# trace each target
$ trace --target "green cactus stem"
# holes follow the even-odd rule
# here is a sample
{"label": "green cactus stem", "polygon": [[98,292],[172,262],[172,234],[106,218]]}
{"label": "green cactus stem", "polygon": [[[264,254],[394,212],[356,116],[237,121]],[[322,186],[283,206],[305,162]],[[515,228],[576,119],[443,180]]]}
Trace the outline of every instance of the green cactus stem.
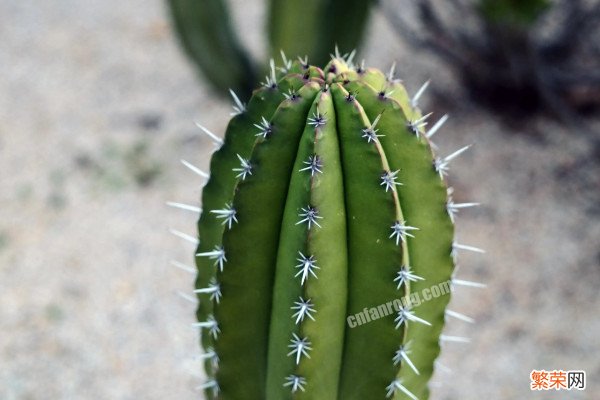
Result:
{"label": "green cactus stem", "polygon": [[[224,0],[166,0],[175,31],[185,52],[212,86],[221,93],[226,93],[230,89],[236,91],[242,100],[247,100],[258,81],[256,71],[266,69],[263,65],[255,65],[246,49],[238,39],[238,33]],[[268,41],[272,57],[277,58],[284,52],[294,58],[298,56],[309,56],[316,64],[326,63],[331,49],[338,45],[341,50],[346,50],[359,47],[374,0],[307,0],[303,1],[269,0],[267,21]],[[282,69],[286,69],[292,64],[284,56]]]}
{"label": "green cactus stem", "polygon": [[[198,309],[197,314],[208,380],[203,386],[208,399],[279,400],[428,399],[428,386],[443,339],[460,339],[442,336],[457,250],[481,250],[454,242],[454,219],[457,211],[477,203],[454,203],[444,180],[450,164],[466,147],[444,158],[434,155],[431,138],[447,118],[443,118],[426,131],[427,117],[421,114],[417,102],[424,89],[411,99],[400,81],[377,70],[350,63],[349,58],[335,56],[323,70],[308,65],[306,60],[294,61],[277,74],[275,65],[263,87],[255,90],[247,106],[240,102],[222,140],[203,128],[220,147],[212,156],[209,173],[196,171],[208,178],[202,194],[203,211],[198,224],[199,242],[196,252]],[[173,203],[177,207],[199,212],[199,208]],[[449,315],[469,321],[464,315],[450,311]],[[456,284],[476,284],[456,279]]]}
{"label": "green cactus stem", "polygon": [[308,0],[300,1],[278,0],[269,0],[268,28],[272,58],[276,58],[281,50],[293,58],[308,55],[315,64],[326,63],[333,47],[338,46],[343,52],[356,48],[360,45],[370,12],[371,7],[374,1],[370,0]]}
{"label": "green cactus stem", "polygon": [[251,91],[256,80],[256,71],[247,53],[239,41],[235,32],[231,25],[229,13],[225,3],[221,0],[167,0],[172,22],[181,44],[187,55],[195,64],[200,72],[205,75],[211,85],[219,91],[224,93],[230,89],[236,90],[243,99]]}

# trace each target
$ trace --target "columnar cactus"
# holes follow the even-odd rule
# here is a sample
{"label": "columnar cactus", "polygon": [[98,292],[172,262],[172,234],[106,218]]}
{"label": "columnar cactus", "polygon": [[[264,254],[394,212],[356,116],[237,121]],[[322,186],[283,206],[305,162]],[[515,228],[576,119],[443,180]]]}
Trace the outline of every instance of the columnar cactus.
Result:
{"label": "columnar cactus", "polygon": [[370,9],[376,2],[372,0],[310,0],[300,1],[278,0],[268,0],[267,27],[271,54],[278,57],[281,49],[293,57],[308,55],[314,64],[326,63],[332,47],[337,46],[341,49],[351,49],[361,45],[363,34],[370,15]]}
{"label": "columnar cactus", "polygon": [[[231,24],[232,19],[225,0],[166,0],[171,13],[173,25],[183,47],[190,58],[205,76],[213,87],[224,93],[229,89],[237,90],[242,99],[248,99],[258,77],[255,71],[263,69],[263,65],[254,65],[249,52],[238,39],[236,27]],[[343,49],[357,48],[360,44],[374,0],[308,0],[300,1],[278,0],[268,0],[266,24],[269,49],[271,54],[278,57],[282,50],[293,57],[309,55],[316,63],[326,63],[331,48],[335,45]]]}
{"label": "columnar cactus", "polygon": [[428,398],[428,385],[439,351],[449,294],[457,249],[476,250],[453,242],[455,211],[475,203],[454,204],[444,181],[449,162],[465,148],[444,158],[433,156],[431,138],[446,118],[425,131],[426,119],[416,106],[420,92],[411,99],[400,81],[377,70],[353,65],[351,57],[334,56],[324,71],[301,60],[287,65],[277,74],[274,68],[262,88],[255,91],[247,106],[238,101],[223,141],[211,134],[220,147],[212,156],[208,180],[203,191],[196,262],[198,270],[196,290],[199,299],[198,318],[208,380],[203,386],[208,399],[280,400],[284,399],[343,400]]}

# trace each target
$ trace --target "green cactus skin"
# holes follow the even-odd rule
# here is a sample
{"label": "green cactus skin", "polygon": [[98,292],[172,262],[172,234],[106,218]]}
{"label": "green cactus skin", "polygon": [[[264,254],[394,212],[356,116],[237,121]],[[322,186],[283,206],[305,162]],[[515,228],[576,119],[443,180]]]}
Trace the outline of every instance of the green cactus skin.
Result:
{"label": "green cactus skin", "polygon": [[[360,44],[369,15],[370,8],[374,2],[370,0],[308,0],[300,1],[278,0],[270,0],[269,5],[268,28],[272,57],[276,58],[283,49],[291,58],[308,56],[317,65],[326,63],[332,48],[337,45],[342,51],[348,51],[355,48]],[[310,18],[303,18],[298,16],[310,16]]]}
{"label": "green cactus skin", "polygon": [[198,225],[200,241],[196,251],[198,308],[197,313],[209,380],[203,386],[208,399],[281,400],[425,399],[429,397],[428,384],[438,352],[449,293],[352,328],[347,317],[452,280],[457,248],[479,250],[454,244],[454,212],[475,203],[453,204],[444,179],[449,162],[467,148],[442,159],[434,155],[430,138],[442,123],[425,132],[425,121],[416,105],[417,96],[410,99],[401,82],[376,70],[353,65],[348,59],[335,56],[323,70],[300,61],[289,66],[277,76],[274,66],[269,82],[255,91],[246,108],[238,103],[238,114],[230,122],[221,147],[212,156],[209,178],[202,195],[203,210]]}

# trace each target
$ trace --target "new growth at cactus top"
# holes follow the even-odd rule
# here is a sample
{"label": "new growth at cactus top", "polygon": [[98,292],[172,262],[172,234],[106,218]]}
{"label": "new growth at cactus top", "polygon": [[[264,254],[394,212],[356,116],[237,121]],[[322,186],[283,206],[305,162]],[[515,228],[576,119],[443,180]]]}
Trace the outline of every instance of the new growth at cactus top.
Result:
{"label": "new growth at cactus top", "polygon": [[235,113],[222,140],[204,129],[220,147],[212,156],[209,173],[190,167],[207,179],[202,196],[202,210],[198,226],[196,293],[200,301],[197,314],[208,379],[202,386],[208,399],[273,400],[295,399],[304,400],[426,399],[429,395],[428,385],[440,347],[445,316],[465,317],[445,309],[450,297],[449,290],[418,304],[404,301],[388,316],[350,327],[346,319],[370,308],[404,298],[449,281],[460,284],[453,274],[458,250],[480,250],[454,242],[454,221],[457,211],[477,203],[454,203],[444,180],[451,163],[467,146],[445,157],[434,155],[431,139],[447,118],[443,117],[426,130],[429,116],[422,114],[417,104],[423,89],[411,98],[392,70],[389,75],[353,62],[353,56],[334,55],[324,69],[309,65],[307,60],[287,61],[280,67],[271,66],[271,72],[246,105],[236,98]]}

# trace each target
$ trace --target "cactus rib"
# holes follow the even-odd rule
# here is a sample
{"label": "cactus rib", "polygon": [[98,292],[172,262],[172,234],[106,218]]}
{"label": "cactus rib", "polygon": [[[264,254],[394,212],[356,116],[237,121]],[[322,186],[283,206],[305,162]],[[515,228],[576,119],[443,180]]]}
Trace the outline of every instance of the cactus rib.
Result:
{"label": "cactus rib", "polygon": [[[251,129],[256,120],[258,115],[271,115],[275,110],[281,101],[281,95],[276,91],[264,89],[257,91],[248,105],[247,111],[234,117],[231,121],[226,132],[223,146],[213,154],[210,171],[217,176],[223,176],[225,179],[210,179],[203,190],[202,197],[203,209],[216,209],[233,201],[233,189],[238,178],[230,175],[231,170],[237,167],[237,154],[249,154],[254,140],[247,137],[246,132]],[[202,213],[198,223],[198,236],[202,239],[197,248],[196,253],[203,253],[211,251],[222,243],[222,236],[224,228],[216,218],[208,213]],[[216,277],[216,268],[210,260],[204,257],[196,256],[196,262],[198,273],[195,286],[198,290],[207,287],[212,279]],[[199,303],[197,317],[199,321],[206,321],[214,311],[213,303],[208,296],[198,292]],[[214,348],[214,339],[209,335],[202,335],[201,340],[203,349]],[[216,370],[211,362],[205,362],[205,367],[208,376],[214,376]],[[208,390],[207,395],[212,396],[213,390]]]}
{"label": "cactus rib", "polygon": [[255,166],[252,176],[242,181],[238,181],[233,189],[233,207],[237,210],[239,222],[223,233],[222,244],[228,256],[228,265],[217,276],[223,292],[221,302],[215,306],[215,315],[219,319],[221,334],[214,346],[224,366],[217,371],[216,377],[220,384],[222,395],[234,398],[263,398],[265,390],[264,384],[268,337],[268,324],[270,319],[272,282],[281,220],[292,163],[297,150],[295,146],[285,146],[285,143],[297,143],[303,128],[313,96],[320,89],[316,83],[311,83],[299,89],[300,97],[296,102],[285,101],[280,104],[270,120],[261,117],[263,123],[250,131],[259,131],[259,136],[244,133],[255,140],[248,152],[250,164]]}

